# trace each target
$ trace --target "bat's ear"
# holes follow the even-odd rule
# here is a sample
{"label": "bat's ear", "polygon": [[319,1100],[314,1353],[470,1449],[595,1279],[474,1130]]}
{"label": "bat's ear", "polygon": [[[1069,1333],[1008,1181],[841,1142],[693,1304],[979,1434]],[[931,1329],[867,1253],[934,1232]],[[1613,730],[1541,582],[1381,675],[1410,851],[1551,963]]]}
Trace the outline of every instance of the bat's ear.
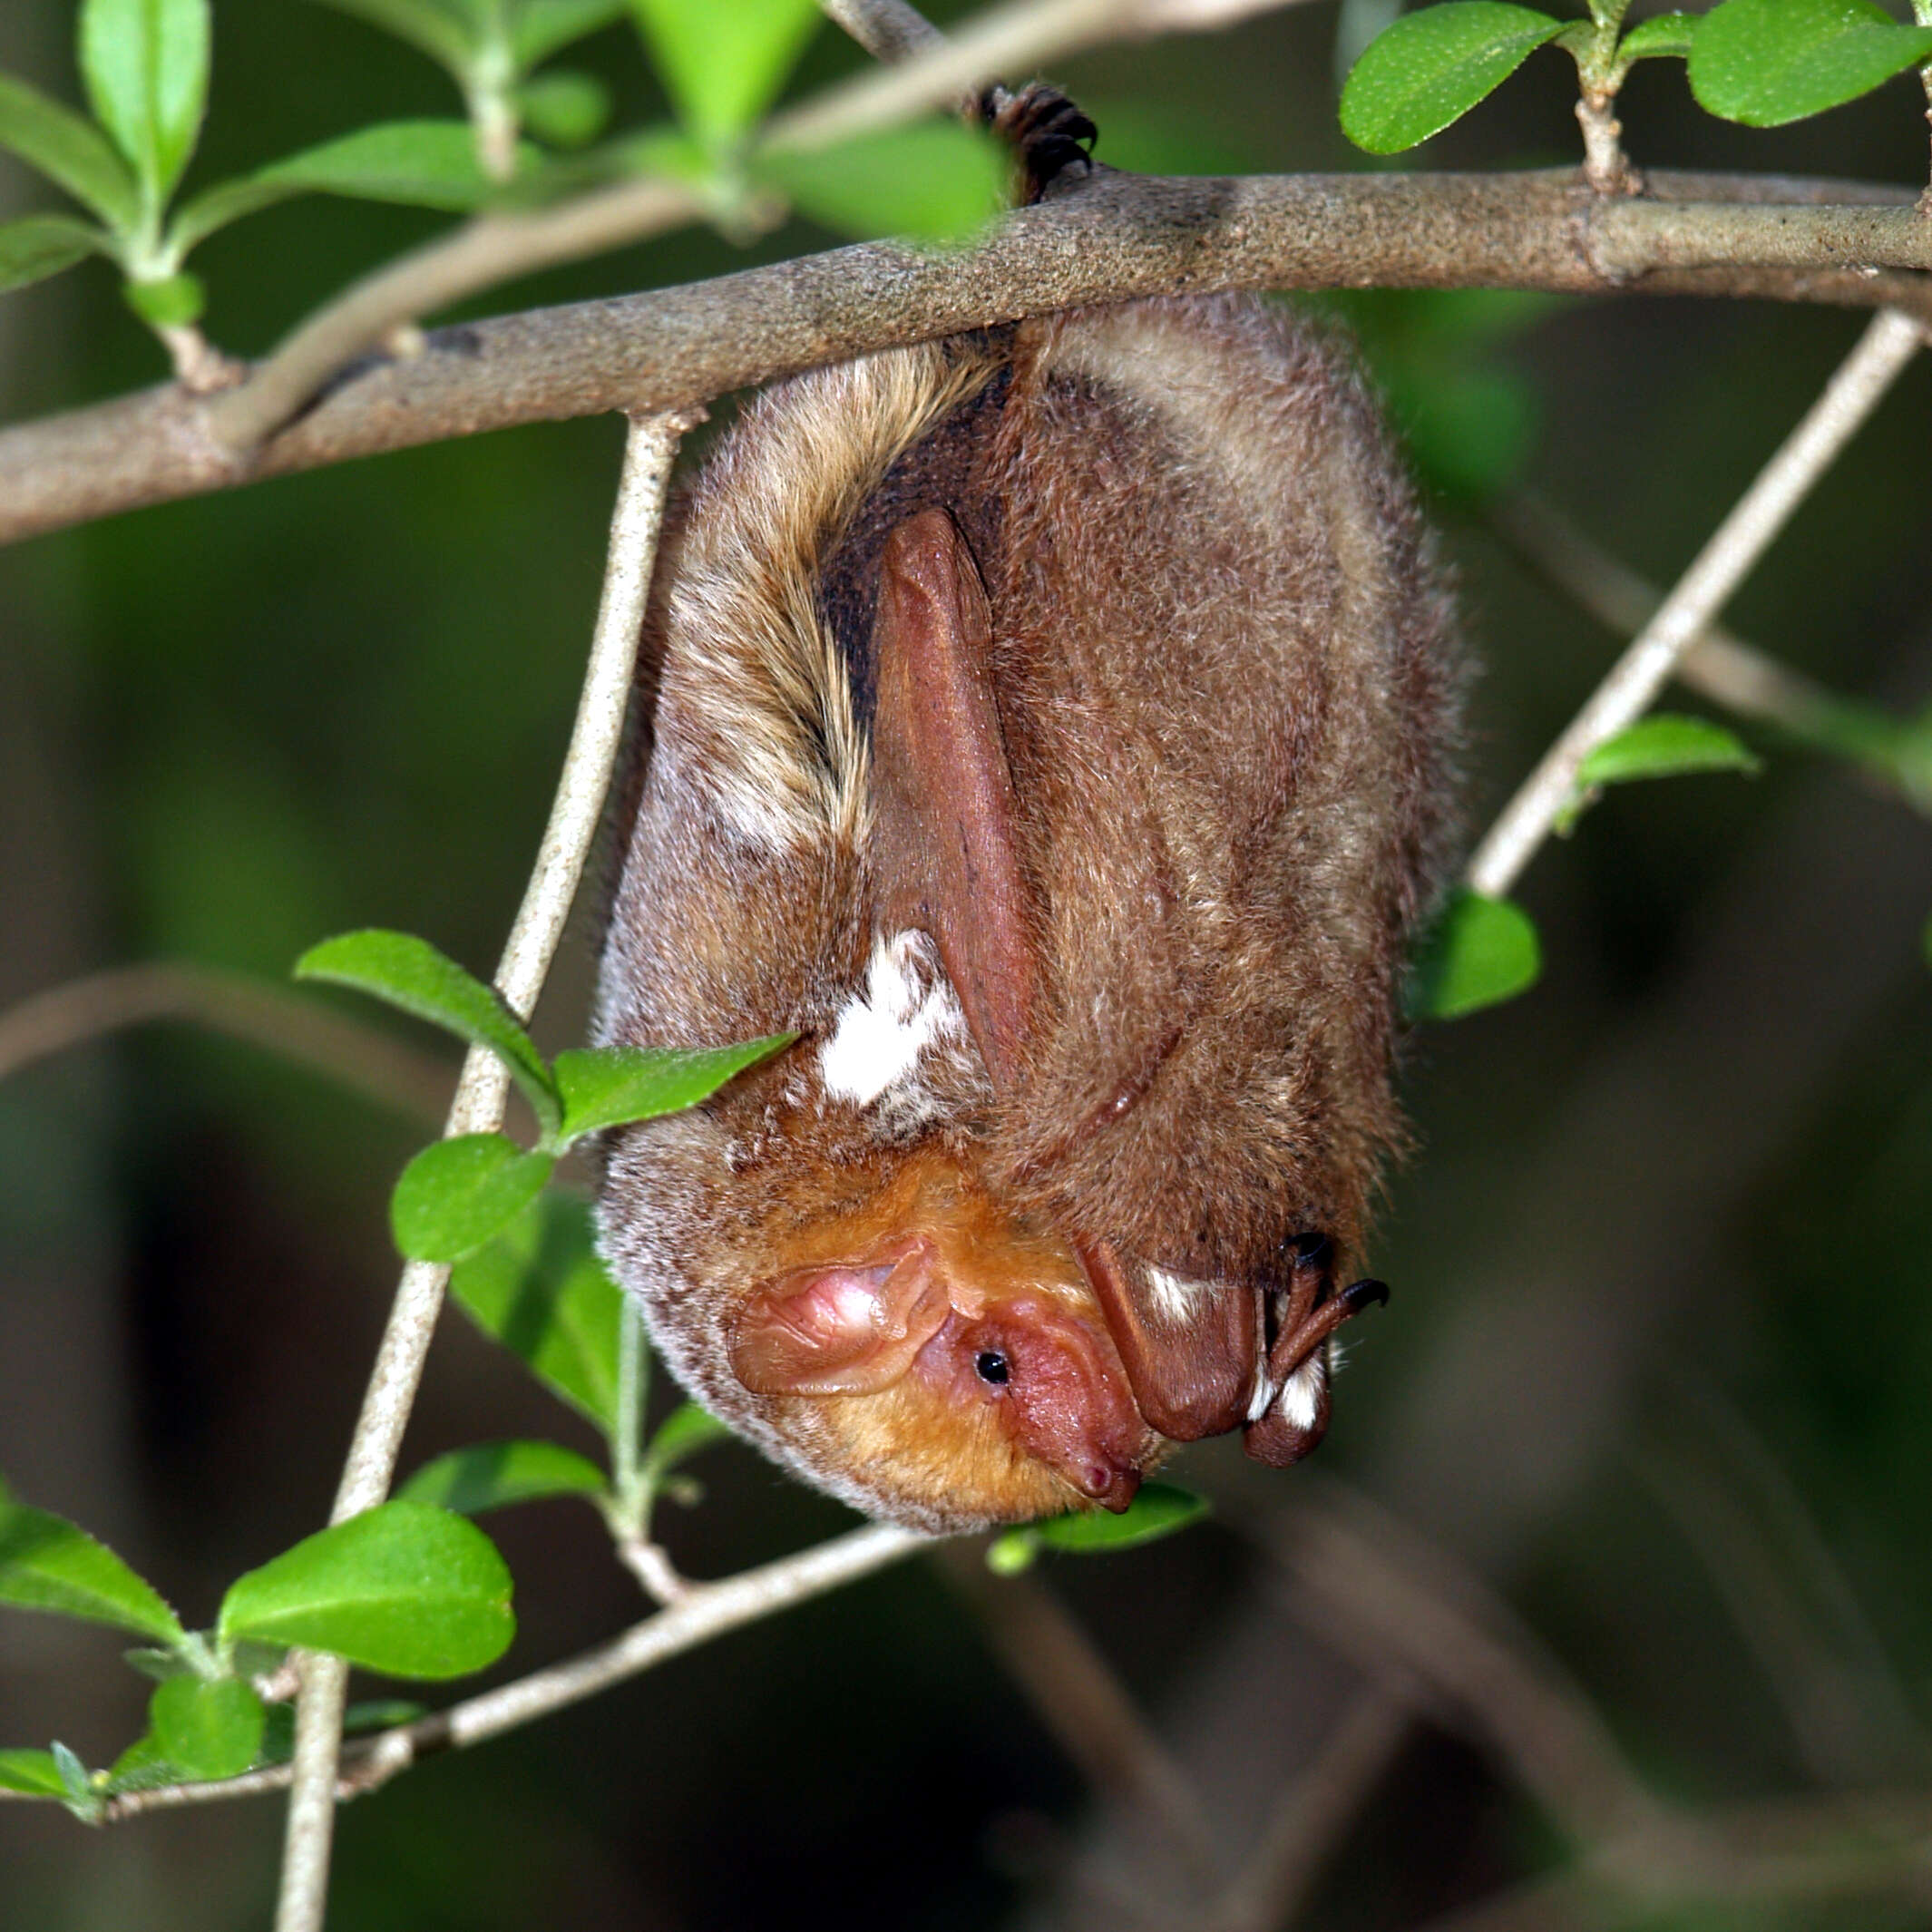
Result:
{"label": "bat's ear", "polygon": [[1017,804],[991,676],[992,617],[983,582],[967,543],[948,512],[935,507],[909,517],[890,533],[883,549],[873,640],[875,698],[873,731],[875,870],[885,917],[931,932],[995,1089],[1009,1089],[1023,1060],[1039,971],[1034,895],[1020,862],[1016,831]]}
{"label": "bat's ear", "polygon": [[930,1242],[916,1237],[862,1264],[829,1263],[795,1269],[748,1296],[739,1312],[730,1342],[730,1362],[739,1381],[752,1393],[762,1395],[853,1395],[877,1392],[901,1379],[922,1347],[942,1329],[951,1311]]}
{"label": "bat's ear", "polygon": [[1244,1423],[1261,1365],[1262,1290],[1241,1283],[1192,1283],[1141,1264],[1127,1264],[1109,1242],[1080,1244],[1078,1254],[1118,1350],[1137,1405],[1150,1426],[1173,1440],[1192,1441],[1226,1432]]}

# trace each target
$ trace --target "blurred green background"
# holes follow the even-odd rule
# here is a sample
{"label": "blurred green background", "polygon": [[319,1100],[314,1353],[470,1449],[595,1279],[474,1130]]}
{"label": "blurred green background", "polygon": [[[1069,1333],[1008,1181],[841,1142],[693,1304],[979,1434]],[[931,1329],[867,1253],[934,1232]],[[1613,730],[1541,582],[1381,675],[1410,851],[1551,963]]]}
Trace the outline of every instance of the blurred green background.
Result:
{"label": "blurred green background", "polygon": [[[1547,944],[1543,983],[1516,1003],[1417,1037],[1405,1080],[1420,1152],[1390,1186],[1376,1261],[1396,1300],[1353,1340],[1330,1440],[1311,1470],[1264,1477],[1216,1444],[1180,1466],[1222,1505],[1216,1523],[1154,1548],[1046,1573],[1155,1718],[1234,1855],[1375,1662],[1312,1622],[1273,1554],[1332,1478],[1358,1486],[1502,1589],[1660,1793],[1702,1805],[1839,1788],[1932,1791],[1932,825],[1847,772],[1757,737],[1766,772],[1624,788],[1538,859],[1520,890]],[[480,971],[493,961],[539,834],[596,597],[620,426],[594,420],[487,436],[139,513],[0,552],[0,1004],[105,965],[172,957],[278,975],[317,936],[364,923],[409,927]],[[503,1742],[431,1762],[343,1815],[333,1927],[431,1928],[1171,1923],[1158,1839],[1084,1781],[987,1645],[980,1608],[919,1564],[736,1635]],[[38,1065],[0,1087],[0,1465],[18,1495],[95,1529],[201,1623],[227,1581],[322,1519],[395,1273],[383,1202],[420,1128],[259,1053],[177,1027],[146,1029]],[[1493,533],[1497,508],[1530,491],[1660,583],[1679,571],[1857,336],[1859,317],[1767,305],[1360,296],[1331,306],[1362,339],[1429,485],[1478,663],[1467,764],[1478,829],[1601,674],[1617,646]],[[1931,370],[1913,368],[1735,602],[1737,630],[1834,686],[1909,712],[1932,691]],[[1109,50],[1056,73],[1101,124],[1101,159],[1163,172],[1358,168],[1334,124],[1336,8],[1315,3],[1211,37]],[[1519,1776],[1445,1712],[1419,1722],[1350,1814],[1304,1922],[1340,1928],[1418,1926],[1549,1867],[1561,1846]],[[56,1932],[261,1925],[272,1893],[281,1807],[265,1800],[84,1830],[54,1808],[0,1807],[0,1927]],[[195,179],[213,179],[370,120],[457,110],[436,70],[356,22],[301,0],[218,4],[214,105]],[[402,210],[316,199],[237,225],[198,256],[220,344],[256,355],[329,292],[440,224]],[[1914,82],[1776,135],[1719,125],[1693,108],[1677,63],[1637,69],[1622,115],[1639,162],[1922,180],[1926,126]],[[98,264],[0,302],[0,407],[16,418],[160,379],[157,351]],[[107,1632],[7,1612],[0,1622],[0,1744],[65,1742],[102,1763],[140,1731],[145,1690]],[[561,1503],[492,1520],[521,1585],[511,1674],[593,1643],[641,1613],[590,1512]],[[707,1498],[664,1527],[684,1567],[712,1576],[835,1530],[844,1514],[730,1447],[697,1464]],[[439,1336],[405,1464],[466,1441],[577,1426],[455,1317]],[[1576,153],[1568,63],[1548,50],[1419,160],[1435,168],[1567,164]],[[1917,1895],[1604,1908],[1605,1923],[1685,1927],[1932,1925],[1925,1880]],[[694,279],[748,259],[695,234],[495,293],[489,311]],[[0,63],[74,99],[67,0],[13,0],[0,15]],[[609,79],[629,122],[659,111],[629,33],[612,29],[571,56]],[[593,936],[577,932],[538,1020],[547,1048],[581,1038]],[[800,88],[859,63],[830,27],[807,55]],[[39,186],[0,157],[0,214],[41,205]],[[795,223],[753,259],[830,245]]]}

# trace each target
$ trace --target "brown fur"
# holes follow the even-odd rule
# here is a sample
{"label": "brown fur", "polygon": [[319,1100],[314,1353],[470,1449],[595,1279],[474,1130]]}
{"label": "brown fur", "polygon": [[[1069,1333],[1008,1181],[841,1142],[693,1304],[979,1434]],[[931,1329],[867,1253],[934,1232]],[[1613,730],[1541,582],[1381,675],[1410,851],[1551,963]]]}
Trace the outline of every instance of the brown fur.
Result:
{"label": "brown fur", "polygon": [[[1069,1498],[974,1420],[957,1442],[909,1397],[752,1398],[729,1371],[732,1311],[841,1219],[862,1219],[912,1164],[943,1157],[992,1195],[1030,1241],[1099,1241],[1195,1281],[1245,1281],[1305,1228],[1357,1249],[1378,1170],[1402,1131],[1389,1086],[1395,988],[1407,938],[1443,861],[1456,678],[1448,612],[1410,496],[1358,384],[1333,355],[1279,312],[1244,298],[1144,302],[880,356],[783,384],[749,410],[686,498],[652,597],[653,746],[626,838],[600,982],[600,1039],[690,1046],[795,1029],[804,1042],[698,1110],[614,1135],[601,1212],[606,1255],[648,1311],[659,1350],[697,1396],[783,1461],[862,1508],[935,1530],[1036,1515]],[[991,600],[1000,723],[1020,811],[1020,855],[1040,912],[1041,996],[1018,1075],[996,1097],[970,1039],[945,1039],[911,1089],[865,1109],[825,1093],[815,1054],[865,975],[878,937],[871,866],[869,560],[900,518],[936,503],[956,520]]]}

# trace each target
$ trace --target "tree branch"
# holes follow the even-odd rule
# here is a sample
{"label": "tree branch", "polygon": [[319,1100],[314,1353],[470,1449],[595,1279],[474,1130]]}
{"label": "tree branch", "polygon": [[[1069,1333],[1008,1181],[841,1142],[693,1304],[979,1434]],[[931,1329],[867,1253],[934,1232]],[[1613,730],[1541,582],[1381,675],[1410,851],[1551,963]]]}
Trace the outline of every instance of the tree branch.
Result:
{"label": "tree branch", "polygon": [[[376,1789],[425,1755],[479,1743],[578,1702],[723,1634],[843,1586],[932,1546],[932,1540],[893,1526],[873,1525],[720,1582],[692,1584],[674,1605],[646,1618],[605,1644],[412,1722],[351,1743],[333,1794],[337,1800]],[[293,1767],[281,1764],[217,1782],[171,1785],[121,1794],[106,1801],[103,1822],[158,1810],[257,1795],[288,1788]]]}
{"label": "tree branch", "polygon": [[1590,752],[1640,717],[1782,527],[1926,339],[1921,322],[1889,310],[1876,317],[1806,415],[1718,529],[1651,620],[1505,808],[1477,849],[1467,873],[1470,888],[1492,898],[1505,895],[1572,796],[1578,770]]}
{"label": "tree branch", "polygon": [[405,1115],[437,1117],[448,1105],[454,1068],[292,990],[239,973],[193,964],[162,961],[103,971],[50,988],[0,1014],[0,1080],[33,1062],[130,1026],[163,1020],[189,1020],[296,1061]]}
{"label": "tree branch", "polygon": [[902,61],[940,41],[939,32],[905,0],[821,0],[823,11],[874,59],[888,63]]}
{"label": "tree branch", "polygon": [[[519,1019],[530,1018],[562,932],[598,825],[619,746],[672,463],[688,418],[670,415],[632,419],[612,524],[608,565],[579,709],[540,852],[496,975],[496,988]],[[301,1683],[277,1932],[322,1932],[347,1665],[339,1658],[307,1653],[300,1660]],[[405,1268],[346,1459],[331,1519],[340,1521],[376,1506],[387,1492],[450,1273],[447,1265],[412,1262]],[[501,1059],[479,1047],[470,1049],[444,1131],[449,1135],[491,1130],[503,1120],[510,1078]]]}
{"label": "tree branch", "polygon": [[725,393],[829,361],[1083,304],[1234,288],[1500,287],[1597,295],[1631,292],[1756,297],[1866,307],[1885,304],[1932,318],[1932,230],[1916,221],[1908,188],[1762,177],[1651,173],[1649,200],[1593,197],[1569,170],[1501,175],[1366,175],[1166,179],[1101,173],[1074,196],[1013,212],[974,250],[920,253],[881,243],[851,248],[673,288],[461,326],[431,334],[422,355],[350,369],[300,418],[240,461],[210,435],[207,403],[168,386],[0,432],[0,542],[161,501],[493,428],[624,409],[642,412],[697,407]]}

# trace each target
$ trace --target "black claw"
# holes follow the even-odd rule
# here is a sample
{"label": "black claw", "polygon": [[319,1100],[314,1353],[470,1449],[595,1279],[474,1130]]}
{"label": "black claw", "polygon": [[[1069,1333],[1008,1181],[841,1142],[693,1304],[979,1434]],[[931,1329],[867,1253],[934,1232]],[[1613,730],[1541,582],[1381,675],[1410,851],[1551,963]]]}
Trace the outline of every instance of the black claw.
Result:
{"label": "black claw", "polygon": [[1312,1265],[1323,1258],[1330,1245],[1327,1235],[1317,1232],[1306,1232],[1292,1237],[1287,1245],[1296,1265],[1302,1267]]}
{"label": "black claw", "polygon": [[1362,1279],[1342,1291],[1340,1299],[1347,1304],[1351,1313],[1355,1313],[1371,1305],[1386,1305],[1390,1299],[1390,1290],[1385,1283],[1374,1279]]}

